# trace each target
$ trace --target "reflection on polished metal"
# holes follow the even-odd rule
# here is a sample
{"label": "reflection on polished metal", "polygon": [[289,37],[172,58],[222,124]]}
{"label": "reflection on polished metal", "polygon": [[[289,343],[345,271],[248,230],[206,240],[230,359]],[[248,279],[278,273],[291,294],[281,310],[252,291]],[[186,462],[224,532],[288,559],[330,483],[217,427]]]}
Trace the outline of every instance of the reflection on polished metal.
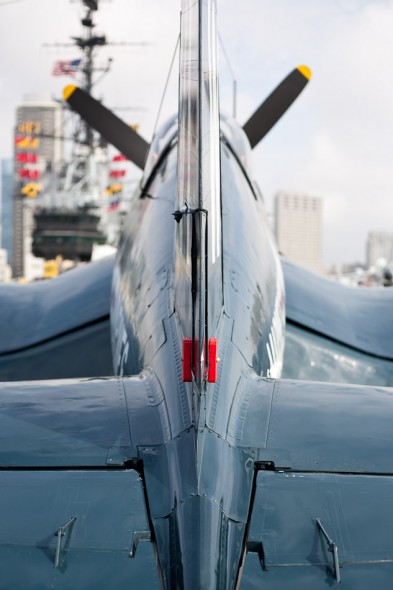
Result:
{"label": "reflection on polished metal", "polygon": [[[30,586],[32,570],[36,588],[83,588],[96,590],[142,588],[232,590],[236,588],[323,589],[334,583],[326,540],[335,556],[335,577],[340,576],[336,541],[345,570],[344,588],[360,590],[391,590],[393,569],[392,454],[393,389],[336,384],[328,363],[329,383],[298,381],[305,364],[318,354],[325,364],[340,352],[337,342],[363,350],[363,357],[383,353],[385,378],[391,380],[388,364],[393,307],[390,293],[359,298],[347,290],[341,306],[332,290],[296,269],[286,272],[292,366],[295,380],[280,379],[285,331],[285,298],[282,269],[261,198],[252,179],[246,135],[235,121],[222,121],[219,162],[212,155],[219,140],[213,104],[204,91],[214,87],[214,67],[208,66],[204,85],[204,51],[214,53],[215,2],[184,2],[182,58],[181,147],[176,138],[177,121],[173,118],[154,138],[141,189],[136,193],[113,270],[108,261],[64,275],[48,287],[35,285],[23,291],[23,304],[13,304],[18,288],[2,291],[0,350],[4,368],[14,358],[13,378],[20,380],[25,357],[69,366],[81,357],[85,368],[89,347],[95,363],[92,375],[104,356],[112,357],[116,377],[65,379],[59,368],[55,381],[4,383],[0,389],[0,529],[1,587],[18,590]],[[202,378],[203,346],[194,363],[193,350],[201,330],[208,326],[209,343],[217,344],[218,369],[212,380]],[[110,306],[112,352],[100,357],[98,338],[76,340],[83,327],[93,328]],[[56,569],[53,531],[73,513],[77,519],[71,534],[66,524],[59,532]],[[377,319],[377,308],[384,313],[385,330],[378,324],[362,327],[367,319]],[[316,528],[316,514],[334,540]],[[359,373],[359,359],[352,350],[353,372]],[[218,177],[220,191],[212,190]],[[331,338],[331,349],[321,341]],[[377,303],[370,313],[368,302]],[[60,341],[59,354],[52,352]]]}
{"label": "reflection on polished metal", "polygon": [[[186,257],[191,256],[193,269],[191,270],[193,295],[190,294],[193,322],[191,335],[193,341],[198,340],[198,347],[193,346],[192,350],[198,350],[198,363],[192,365],[198,368],[195,378],[198,385],[202,388],[208,359],[204,358],[205,342],[208,338],[207,264],[203,261],[209,256],[213,263],[221,257],[220,197],[219,114],[217,56],[216,5],[214,0],[206,2],[195,2],[191,0],[182,0],[179,82],[179,125],[177,194],[178,210],[182,211],[185,203],[188,209],[196,211],[192,224],[194,238],[190,240],[195,246],[192,253],[185,253]],[[179,243],[187,230],[185,226],[177,231]],[[209,211],[211,216],[210,227],[207,227],[207,218],[203,218],[203,211]],[[209,250],[207,238],[208,232],[210,241]]]}

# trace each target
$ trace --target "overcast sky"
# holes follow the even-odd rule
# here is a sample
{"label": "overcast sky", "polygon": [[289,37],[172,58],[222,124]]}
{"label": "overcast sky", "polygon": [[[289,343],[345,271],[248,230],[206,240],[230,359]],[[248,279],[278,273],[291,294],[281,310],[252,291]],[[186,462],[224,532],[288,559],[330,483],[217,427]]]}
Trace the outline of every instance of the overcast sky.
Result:
{"label": "overcast sky", "polygon": [[[298,100],[254,152],[254,172],[270,210],[277,190],[299,191],[322,197],[324,201],[324,256],[326,265],[365,259],[366,232],[375,229],[393,231],[393,0],[217,0],[220,34],[238,84],[238,121],[243,124],[260,103],[295,66],[304,63],[312,68],[313,78]],[[97,32],[105,32],[110,41],[148,42],[153,45],[123,48],[109,47],[101,51],[102,62],[113,56],[112,72],[96,88],[96,94],[110,107],[138,107],[146,110],[118,112],[129,122],[140,122],[140,133],[150,139],[178,33],[180,0],[101,0]],[[78,58],[77,49],[43,47],[44,43],[67,41],[71,35],[80,35],[80,3],[67,0],[0,0],[0,46],[2,58],[0,73],[0,157],[10,157],[12,153],[12,131],[15,107],[25,93],[44,93],[59,97],[65,84],[72,82],[70,78],[50,76],[55,60]],[[223,61],[221,98],[224,108],[231,110],[229,69]],[[176,81],[174,77],[162,113],[167,116],[176,109]]]}

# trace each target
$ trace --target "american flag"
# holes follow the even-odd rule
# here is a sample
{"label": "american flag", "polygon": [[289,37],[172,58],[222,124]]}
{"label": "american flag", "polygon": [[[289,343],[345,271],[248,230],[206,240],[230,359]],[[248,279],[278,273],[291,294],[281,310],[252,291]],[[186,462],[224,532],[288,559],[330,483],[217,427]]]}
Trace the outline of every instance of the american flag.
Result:
{"label": "american flag", "polygon": [[66,75],[75,76],[75,74],[78,70],[82,59],[76,59],[74,60],[62,60],[55,62],[52,72],[52,76],[59,76]]}
{"label": "american flag", "polygon": [[108,211],[113,211],[117,210],[120,204],[120,200],[118,199],[113,199],[109,204],[107,208]]}

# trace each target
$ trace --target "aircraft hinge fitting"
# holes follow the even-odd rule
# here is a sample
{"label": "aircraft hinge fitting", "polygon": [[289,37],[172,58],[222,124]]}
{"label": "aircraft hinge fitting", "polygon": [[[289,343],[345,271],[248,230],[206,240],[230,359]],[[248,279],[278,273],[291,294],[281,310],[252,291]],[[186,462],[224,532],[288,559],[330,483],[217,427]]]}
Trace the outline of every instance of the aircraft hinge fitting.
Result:
{"label": "aircraft hinge fitting", "polygon": [[55,557],[54,568],[58,568],[60,563],[61,553],[62,549],[64,549],[63,544],[64,537],[68,537],[68,539],[65,539],[68,547],[69,542],[69,537],[72,531],[73,526],[76,520],[76,517],[71,517],[66,524],[59,528],[55,534],[57,537],[57,541]]}
{"label": "aircraft hinge fitting", "polygon": [[129,553],[129,557],[134,557],[136,552],[137,547],[139,543],[139,541],[144,540],[151,540],[151,535],[150,531],[134,531],[132,539],[132,544],[131,549]]}
{"label": "aircraft hinge fitting", "polygon": [[268,565],[267,567],[266,561],[265,554],[262,542],[258,541],[248,540],[246,546],[248,554],[249,553],[255,553],[258,555],[262,569],[263,571],[268,572],[269,570]]}
{"label": "aircraft hinge fitting", "polygon": [[333,554],[333,570],[335,579],[337,583],[340,583],[341,579],[340,575],[339,566],[338,550],[337,546],[333,541],[328,535],[319,518],[316,518],[316,524],[318,529],[322,534],[326,541],[328,545],[328,551]]}
{"label": "aircraft hinge fitting", "polygon": [[268,460],[262,460],[260,461],[256,461],[255,464],[255,468],[258,472],[260,470],[267,471],[275,471],[276,467],[274,461]]}

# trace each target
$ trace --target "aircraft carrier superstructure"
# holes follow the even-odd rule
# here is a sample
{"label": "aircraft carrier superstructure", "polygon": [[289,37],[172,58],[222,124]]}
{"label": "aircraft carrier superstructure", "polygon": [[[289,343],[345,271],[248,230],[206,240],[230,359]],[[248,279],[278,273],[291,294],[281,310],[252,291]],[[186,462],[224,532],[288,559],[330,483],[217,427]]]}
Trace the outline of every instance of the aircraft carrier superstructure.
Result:
{"label": "aircraft carrier superstructure", "polygon": [[[90,127],[73,114],[74,124],[71,154],[62,164],[60,168],[47,171],[45,186],[35,202],[33,218],[32,243],[32,252],[34,256],[50,260],[59,256],[77,262],[91,260],[94,245],[110,244],[115,245],[119,226],[118,211],[114,215],[115,203],[119,205],[122,187],[120,183],[114,184],[111,178],[110,167],[106,144],[95,136]],[[90,94],[93,84],[93,77],[96,72],[106,73],[110,69],[110,59],[105,66],[97,67],[94,62],[96,48],[107,45],[106,37],[95,33],[94,13],[98,8],[98,0],[81,0],[86,11],[81,21],[83,33],[80,37],[72,37],[72,42],[63,45],[77,47],[81,53],[81,59],[68,62],[57,62],[68,67],[77,64],[79,85]]]}

